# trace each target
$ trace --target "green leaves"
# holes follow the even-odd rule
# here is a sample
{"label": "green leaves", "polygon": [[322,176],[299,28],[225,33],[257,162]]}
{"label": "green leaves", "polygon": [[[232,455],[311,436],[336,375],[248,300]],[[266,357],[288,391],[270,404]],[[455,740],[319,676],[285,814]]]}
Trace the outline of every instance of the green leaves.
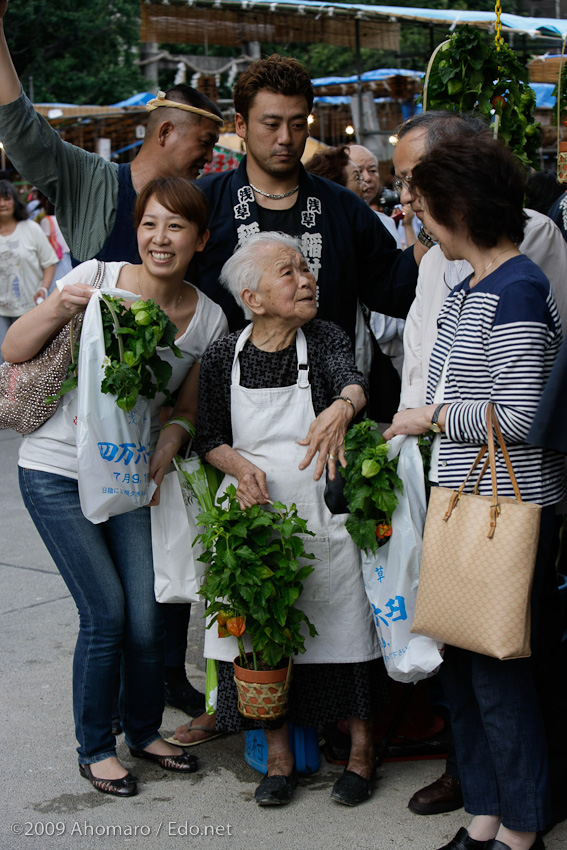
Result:
{"label": "green leaves", "polygon": [[396,473],[397,459],[388,460],[389,445],[382,437],[375,422],[367,419],[351,428],[347,433],[345,440],[346,469],[340,468],[345,481],[344,493],[350,510],[350,515],[346,522],[346,527],[354,542],[362,549],[374,552],[381,543],[376,536],[376,528],[381,521],[389,524],[398,501],[395,490],[402,490],[402,483]]}
{"label": "green leaves", "polygon": [[539,167],[537,154],[540,142],[539,124],[534,121],[535,94],[529,86],[527,72],[512,49],[504,41],[498,51],[493,40],[488,41],[478,32],[465,25],[455,31],[448,42],[440,51],[431,72],[428,89],[427,106],[428,110],[441,110],[463,112],[475,112],[489,116],[493,124],[498,115],[498,135],[508,146],[523,164]]}
{"label": "green leaves", "polygon": [[[108,360],[101,385],[101,392],[115,395],[117,407],[127,412],[134,407],[139,396],[150,399],[162,391],[169,396],[167,387],[172,373],[172,367],[157,354],[157,345],[170,348],[179,359],[183,355],[174,342],[177,329],[164,312],[154,301],[136,301],[129,309],[119,300],[106,295],[101,295],[101,312],[105,349]],[[77,387],[77,373],[80,339],[75,344],[72,361],[69,367],[68,376],[55,396],[48,397],[45,402],[50,403]],[[144,321],[139,321],[141,315]]]}
{"label": "green leaves", "polygon": [[133,409],[139,396],[150,399],[160,392],[165,392],[172,373],[172,366],[160,358],[156,350],[158,343],[171,349],[178,358],[182,356],[174,341],[177,329],[164,312],[153,300],[138,300],[128,308],[119,299],[101,295],[101,311],[106,353],[109,359],[101,386],[102,392],[115,395],[117,406],[126,411]]}
{"label": "green leaves", "polygon": [[304,538],[313,534],[307,528],[307,522],[298,516],[295,504],[288,508],[280,502],[275,503],[272,511],[257,505],[243,511],[237,502],[235,488],[231,484],[216,506],[198,516],[198,522],[206,528],[199,537],[206,551],[201,558],[207,565],[201,594],[209,604],[204,614],[214,617],[228,606],[235,616],[244,616],[254,652],[260,653],[267,666],[276,667],[282,659],[305,650],[301,625],[306,625],[310,635],[315,636],[316,632],[306,615],[294,605],[303,590],[303,581],[313,572],[313,565],[300,563],[315,557],[305,552]]}

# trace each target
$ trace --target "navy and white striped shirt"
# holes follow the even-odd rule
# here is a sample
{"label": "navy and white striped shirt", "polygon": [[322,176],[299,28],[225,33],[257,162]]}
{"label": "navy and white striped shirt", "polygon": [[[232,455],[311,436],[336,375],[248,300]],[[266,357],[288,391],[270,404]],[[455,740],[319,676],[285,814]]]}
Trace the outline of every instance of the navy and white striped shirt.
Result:
{"label": "navy and white striped shirt", "polygon": [[[438,336],[431,358],[426,399],[431,403],[445,362],[449,358],[443,400],[448,403],[444,434],[441,440],[438,473],[439,484],[448,487],[459,487],[470,469],[480,446],[486,442],[486,413],[488,403],[493,401],[523,499],[545,505],[559,501],[563,495],[563,462],[560,456],[552,452],[528,445],[524,442],[561,342],[561,322],[548,280],[538,267],[523,254],[508,260],[471,289],[469,277],[454,289],[444,304],[438,318]],[[498,488],[502,495],[513,496],[513,491],[503,458],[497,453]],[[480,487],[480,493],[491,493],[490,475],[486,475]]]}

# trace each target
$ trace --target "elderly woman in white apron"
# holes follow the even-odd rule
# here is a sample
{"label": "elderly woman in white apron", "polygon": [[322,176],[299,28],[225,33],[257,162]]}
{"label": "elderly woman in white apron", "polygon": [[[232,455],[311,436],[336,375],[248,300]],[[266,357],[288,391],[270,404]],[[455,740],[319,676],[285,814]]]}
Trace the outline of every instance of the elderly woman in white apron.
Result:
{"label": "elderly woman in white apron", "polygon": [[[337,801],[352,806],[370,797],[375,763],[371,719],[385,691],[380,652],[362,581],[359,551],[345,529],[346,515],[331,515],[324,501],[326,462],[331,480],[338,474],[338,462],[344,462],[343,441],[349,424],[365,405],[364,378],[356,369],[348,336],[336,325],[316,320],[316,283],[297,241],[283,234],[265,232],[254,236],[224,265],[221,281],[239,302],[252,323],[211,346],[202,361],[197,451],[226,474],[222,489],[234,482],[241,507],[267,503],[268,499],[297,504],[298,510],[316,536],[313,545],[317,559],[313,573],[305,582],[300,604],[318,631],[317,637],[306,639],[306,653],[296,658],[289,719],[308,726],[349,717],[352,745],[347,769],[334,785],[332,796]],[[288,803],[297,781],[286,725],[274,729],[275,720],[265,729],[268,746],[268,773],[256,791],[256,800],[261,806]],[[238,716],[232,664],[220,663],[216,728],[235,730],[259,726]],[[213,629],[207,631],[205,656],[230,663],[237,654],[235,638],[217,639]]]}

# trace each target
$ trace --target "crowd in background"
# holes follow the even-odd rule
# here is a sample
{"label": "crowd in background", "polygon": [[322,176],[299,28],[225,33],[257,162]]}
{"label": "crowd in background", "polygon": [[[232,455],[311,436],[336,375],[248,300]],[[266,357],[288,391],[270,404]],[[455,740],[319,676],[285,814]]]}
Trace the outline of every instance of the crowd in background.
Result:
{"label": "crowd in background", "polygon": [[[339,477],[347,428],[366,414],[383,424],[385,437],[434,432],[430,485],[458,488],[485,440],[487,406],[494,404],[524,499],[543,506],[532,597],[532,657],[505,661],[448,646],[440,673],[450,708],[454,746],[442,777],[409,801],[416,814],[433,814],[463,806],[473,819],[441,850],[542,850],[541,834],[556,818],[565,769],[548,751],[555,715],[550,660],[560,652],[560,628],[555,571],[556,507],[564,497],[563,445],[550,436],[549,418],[562,397],[566,353],[561,328],[567,319],[567,245],[547,212],[564,208],[557,188],[524,210],[525,177],[512,156],[479,119],[448,113],[425,113],[401,126],[394,155],[394,198],[380,186],[376,156],[360,144],[327,149],[301,165],[314,95],[308,73],[298,62],[275,55],[253,62],[234,87],[235,127],[248,152],[237,170],[195,179],[211,156],[223,118],[213,101],[187,86],[177,85],[153,99],[144,143],[134,161],[119,166],[68,145],[38,116],[23,93],[2,34],[0,41],[0,122],[7,154],[21,175],[39,188],[35,223],[12,182],[0,180],[0,339],[5,360],[21,363],[35,356],[71,318],[84,311],[98,285],[156,301],[176,326],[181,359],[172,359],[174,408],[161,411],[164,395],[153,400],[150,476],[159,487],[150,504],[93,525],[81,512],[75,431],[76,391],[68,395],[53,417],[22,442],[19,463],[23,499],[76,603],[81,622],[73,666],[73,703],[80,772],[98,791],[128,798],[138,792],[138,780],[116,756],[116,736],[123,731],[131,755],[179,773],[193,773],[199,762],[184,750],[232,730],[263,727],[268,745],[267,773],[254,794],[259,806],[289,804],[298,782],[286,722],[245,724],[237,713],[231,665],[235,643],[207,634],[206,658],[219,662],[217,710],[204,711],[205,700],[186,679],[185,662],[190,605],[161,606],[154,600],[150,517],[165,472],[196,424],[196,451],[234,484],[241,508],[280,499],[297,503],[321,543],[315,575],[306,580],[305,603],[320,635],[308,639],[292,685],[291,720],[308,726],[347,720],[352,745],[345,769],[332,788],[332,800],[353,807],[371,798],[375,771],[373,717],[388,700],[388,684],[359,566],[360,553],[345,529],[346,514],[330,514],[324,499],[326,480]],[[195,717],[166,742],[158,733],[165,700]],[[497,483],[503,495],[514,495],[502,464]],[[527,197],[536,199],[537,180],[533,177]],[[69,271],[70,254],[80,263]]]}

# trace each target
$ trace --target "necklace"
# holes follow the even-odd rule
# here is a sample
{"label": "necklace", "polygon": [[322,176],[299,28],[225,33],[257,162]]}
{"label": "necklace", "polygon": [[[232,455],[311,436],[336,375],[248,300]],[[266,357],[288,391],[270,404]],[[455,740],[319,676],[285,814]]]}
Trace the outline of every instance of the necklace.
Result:
{"label": "necklace", "polygon": [[[183,297],[184,292],[184,288],[183,288],[177,302],[174,306],[168,308],[160,307],[166,313],[172,312],[176,310],[179,306]],[[139,272],[137,269],[136,274],[136,283],[143,298],[146,302],[148,300],[145,296],[142,289],[139,279]]]}
{"label": "necklace", "polygon": [[299,188],[299,184],[294,188],[282,194],[271,194],[263,191],[255,186],[249,181],[249,184],[253,191],[265,197],[276,200],[283,199],[292,195],[297,192]]}
{"label": "necklace", "polygon": [[475,282],[476,285],[480,280],[492,266],[496,261],[499,257],[513,249],[508,248],[497,254],[478,276]]}

